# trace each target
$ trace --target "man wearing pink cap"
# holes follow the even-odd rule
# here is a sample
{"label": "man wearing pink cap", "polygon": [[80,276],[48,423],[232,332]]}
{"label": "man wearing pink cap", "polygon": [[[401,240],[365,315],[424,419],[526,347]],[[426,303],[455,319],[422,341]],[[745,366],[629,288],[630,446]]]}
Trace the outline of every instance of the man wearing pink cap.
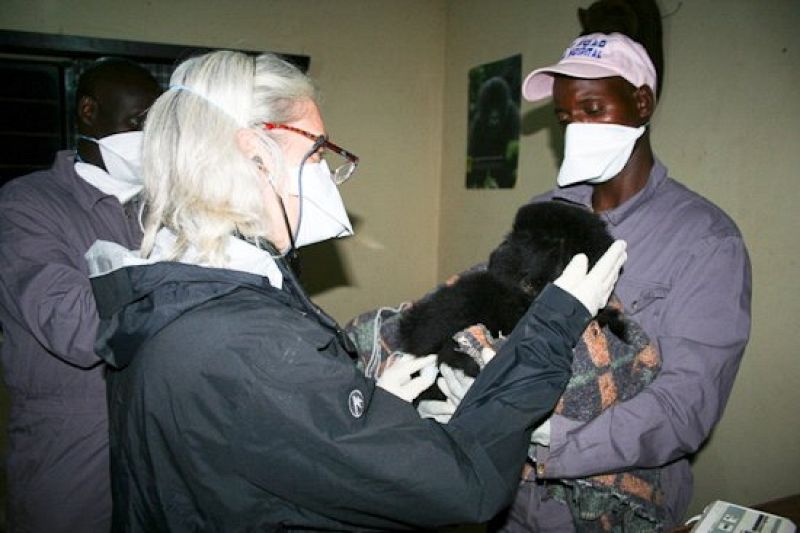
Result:
{"label": "man wearing pink cap", "polygon": [[[642,325],[661,353],[663,367],[658,377],[635,398],[610,407],[589,423],[579,423],[555,414],[534,436],[536,469],[523,482],[502,531],[566,531],[592,529],[636,530],[628,520],[635,512],[615,507],[617,498],[610,497],[604,502],[583,502],[579,490],[570,489],[571,506],[561,503],[553,486],[570,486],[557,480],[621,473],[634,469],[655,469],[655,483],[640,497],[651,499],[657,511],[643,530],[668,528],[681,522],[691,498],[692,476],[688,458],[698,450],[722,415],[750,332],[751,271],[747,251],[737,226],[720,208],[669,177],[666,167],[652,154],[648,126],[655,107],[656,72],[650,59],[641,45],[618,33],[595,34],[575,39],[556,65],[535,70],[525,80],[521,91],[529,102],[552,97],[557,117],[566,128],[564,160],[557,176],[558,188],[535,198],[534,202],[556,199],[582,205],[600,214],[615,238],[627,240],[629,259],[616,287],[628,317]],[[604,476],[611,483],[624,483],[624,474]],[[573,513],[584,513],[573,520]]]}

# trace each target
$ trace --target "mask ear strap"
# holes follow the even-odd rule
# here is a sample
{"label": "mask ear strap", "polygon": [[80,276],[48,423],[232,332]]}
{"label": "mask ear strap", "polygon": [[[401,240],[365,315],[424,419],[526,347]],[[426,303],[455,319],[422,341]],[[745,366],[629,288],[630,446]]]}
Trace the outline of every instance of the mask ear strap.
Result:
{"label": "mask ear strap", "polygon": [[284,204],[283,200],[278,194],[278,199],[280,204],[284,220],[290,239],[290,248],[284,256],[297,277],[299,276],[301,271],[299,257],[295,244],[295,240]]}
{"label": "mask ear strap", "polygon": [[269,183],[276,195],[281,209],[283,218],[290,241],[290,245],[289,249],[286,253],[281,255],[281,257],[285,258],[291,268],[294,272],[296,276],[300,276],[300,263],[295,244],[295,238],[293,233],[283,199],[275,187],[274,181],[270,175]]}
{"label": "mask ear strap", "polygon": [[[251,158],[259,170],[266,174],[268,183],[273,190],[278,200],[282,213],[283,220],[290,240],[290,246],[288,251],[284,254],[273,255],[270,251],[270,255],[274,258],[282,258],[286,259],[295,274],[299,276],[299,258],[296,251],[295,240],[288,217],[284,202],[276,187],[275,181],[273,176],[266,168],[261,157],[255,156]],[[259,242],[255,242],[258,247],[269,251],[275,249],[271,245],[265,247]]]}

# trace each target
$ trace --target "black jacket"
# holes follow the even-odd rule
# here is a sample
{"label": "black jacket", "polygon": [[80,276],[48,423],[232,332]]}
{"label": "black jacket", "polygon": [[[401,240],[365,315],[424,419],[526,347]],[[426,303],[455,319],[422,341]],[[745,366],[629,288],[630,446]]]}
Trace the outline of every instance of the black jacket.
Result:
{"label": "black jacket", "polygon": [[579,302],[556,287],[546,288],[495,359],[481,373],[448,426],[420,418],[412,405],[382,390],[357,369],[335,324],[309,302],[292,278],[286,280],[287,289],[275,290],[265,279],[252,274],[171,263],[123,268],[92,280],[102,321],[97,349],[110,365],[108,384],[115,531],[270,531],[288,529],[375,530],[434,528],[446,524],[484,522],[509,503],[518,482],[532,427],[549,413],[570,377],[571,349],[590,318]]}

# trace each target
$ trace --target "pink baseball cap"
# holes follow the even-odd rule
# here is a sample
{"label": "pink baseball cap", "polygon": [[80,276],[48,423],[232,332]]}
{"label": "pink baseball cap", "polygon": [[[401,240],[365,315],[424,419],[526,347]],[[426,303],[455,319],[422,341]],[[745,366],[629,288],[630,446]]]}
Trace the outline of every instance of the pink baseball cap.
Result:
{"label": "pink baseball cap", "polygon": [[594,33],[577,38],[564,53],[561,60],[557,64],[535,70],[527,76],[522,86],[522,94],[527,101],[536,101],[552,96],[553,74],[560,74],[577,78],[592,79],[616,76],[621,76],[637,88],[648,84],[655,94],[656,84],[656,73],[653,63],[644,48],[638,43],[620,33]]}

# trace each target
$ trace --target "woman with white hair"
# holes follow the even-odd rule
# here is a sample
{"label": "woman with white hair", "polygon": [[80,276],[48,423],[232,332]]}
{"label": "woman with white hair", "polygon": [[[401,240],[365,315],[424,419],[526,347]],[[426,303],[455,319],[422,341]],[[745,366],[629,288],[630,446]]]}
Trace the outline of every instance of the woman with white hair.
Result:
{"label": "woman with white hair", "polygon": [[298,246],[352,233],[336,185],[351,176],[359,159],[328,140],[311,81],[293,66],[272,55],[249,56],[233,52],[215,52],[183,62],[147,117],[143,153],[148,211],[141,253],[98,241],[87,255],[102,323],[96,348],[110,366],[108,377],[114,530],[119,531],[236,531],[300,529],[377,530],[418,528],[487,520],[511,500],[532,429],[549,412],[570,377],[571,349],[589,320],[606,301],[625,257],[624,243],[617,243],[589,273],[580,255],[554,285],[545,290],[476,381],[447,426],[419,417],[410,401],[435,380],[434,358],[397,357],[376,384],[355,367],[349,343],[336,324],[307,298],[284,259]]}

